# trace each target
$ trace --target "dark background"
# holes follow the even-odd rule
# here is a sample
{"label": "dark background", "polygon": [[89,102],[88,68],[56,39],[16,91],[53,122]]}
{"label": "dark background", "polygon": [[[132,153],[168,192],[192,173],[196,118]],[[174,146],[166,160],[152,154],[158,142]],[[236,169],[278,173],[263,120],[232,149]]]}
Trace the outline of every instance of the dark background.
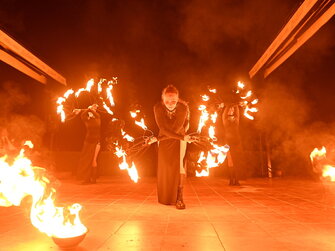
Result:
{"label": "dark background", "polygon": [[[189,101],[191,107],[195,107],[204,88],[209,84],[224,92],[239,80],[249,84],[260,99],[259,112],[255,121],[242,120],[241,131],[244,147],[249,153],[246,165],[254,163],[253,152],[263,148],[265,138],[270,142],[274,167],[289,175],[310,175],[309,154],[315,146],[325,145],[331,149],[334,142],[334,98],[335,22],[334,17],[291,57],[266,79],[258,78],[252,81],[247,77],[249,71],[302,2],[289,0],[225,0],[147,1],[123,0],[72,0],[38,1],[0,0],[0,27],[20,43],[66,78],[69,86],[65,87],[50,79],[47,85],[40,84],[0,61],[1,105],[1,116],[11,133],[11,137],[18,141],[26,137],[31,138],[41,146],[53,147],[57,150],[80,150],[84,130],[81,124],[75,120],[61,126],[55,119],[55,100],[69,88],[77,89],[84,86],[91,77],[109,79],[117,75],[119,83],[114,92],[117,116],[126,117],[131,104],[140,104],[146,116],[148,126],[156,131],[151,107],[160,99],[161,90],[168,84],[173,84],[179,88],[183,99]],[[56,131],[56,141],[50,143],[50,131]],[[196,111],[192,110],[193,117],[197,116]]]}

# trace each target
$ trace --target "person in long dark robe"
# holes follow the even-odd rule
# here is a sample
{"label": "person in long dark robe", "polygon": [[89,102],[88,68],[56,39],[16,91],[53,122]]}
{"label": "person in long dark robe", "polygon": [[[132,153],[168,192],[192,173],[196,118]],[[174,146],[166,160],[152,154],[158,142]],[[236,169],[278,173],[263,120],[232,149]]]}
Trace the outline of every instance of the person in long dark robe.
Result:
{"label": "person in long dark robe", "polygon": [[162,101],[156,104],[154,107],[155,120],[159,128],[158,142],[158,158],[157,181],[158,202],[167,205],[176,205],[176,209],[185,209],[185,204],[183,200],[183,187],[184,179],[186,174],[184,164],[184,158],[186,150],[186,142],[192,142],[192,137],[186,134],[189,124],[189,109],[187,104],[179,99],[179,92],[174,86],[170,85],[163,90],[162,97]]}
{"label": "person in long dark robe", "polygon": [[237,104],[230,104],[226,106],[222,115],[222,120],[224,127],[225,139],[225,143],[229,145],[230,149],[227,154],[228,168],[229,176],[230,182],[229,180],[229,185],[234,186],[240,186],[239,179],[239,158],[241,158],[241,142],[239,130],[239,108]]}
{"label": "person in long dark robe", "polygon": [[100,148],[100,129],[101,123],[100,114],[96,111],[98,106],[95,104],[86,109],[81,110],[81,118],[85,125],[86,129],[86,134],[84,142],[81,153],[78,167],[77,172],[77,177],[81,180],[81,184],[85,184],[96,183],[97,171],[97,156],[99,152]]}

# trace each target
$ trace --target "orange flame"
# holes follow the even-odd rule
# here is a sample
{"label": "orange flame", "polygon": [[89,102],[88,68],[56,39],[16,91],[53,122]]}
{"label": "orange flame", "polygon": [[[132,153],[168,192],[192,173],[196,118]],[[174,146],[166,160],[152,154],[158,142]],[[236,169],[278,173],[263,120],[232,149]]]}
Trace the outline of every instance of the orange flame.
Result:
{"label": "orange flame", "polygon": [[59,97],[57,101],[55,102],[58,104],[57,109],[57,114],[60,114],[61,118],[62,123],[63,122],[65,121],[66,117],[64,110],[63,102],[65,102],[68,97],[73,93],[75,92],[71,89],[67,90],[64,94],[63,97]]}
{"label": "orange flame", "polygon": [[227,145],[223,146],[219,146],[215,144],[211,143],[212,147],[214,148],[207,152],[207,157],[205,157],[205,153],[201,152],[200,156],[197,162],[199,167],[200,165],[205,166],[205,169],[202,169],[200,173],[196,169],[196,177],[210,176],[209,175],[210,168],[216,167],[223,163],[226,157],[229,150],[229,146]]}
{"label": "orange flame", "polygon": [[[240,102],[240,106],[244,109],[244,116],[249,119],[252,120],[254,120],[254,116],[249,112],[254,113],[258,112],[258,109],[254,107],[251,107],[250,104],[252,105],[256,105],[258,103],[258,99],[253,99],[250,103],[249,99],[250,100],[253,94],[251,90],[250,90],[244,95],[246,96],[241,96],[241,93],[240,96],[240,97],[243,101]],[[245,84],[238,80],[236,93],[240,93],[243,91],[245,93],[243,90],[245,88]]]}
{"label": "orange flame", "polygon": [[[91,90],[94,85],[95,84],[94,79],[90,79],[86,84],[86,88],[82,88],[78,89],[75,93],[72,89],[67,90],[63,97],[59,97],[56,103],[58,104],[57,109],[57,114],[59,114],[61,118],[61,121],[64,122],[66,118],[66,113],[65,115],[63,103],[68,99],[69,95],[73,94],[74,92],[75,97],[78,98],[82,92],[91,92]],[[115,106],[114,100],[112,94],[113,84],[117,84],[117,78],[113,78],[113,80],[109,81],[108,80],[108,85],[106,89],[106,95],[109,102],[110,106]],[[107,80],[105,79],[100,79],[100,80],[97,84],[97,88],[99,97],[98,98],[102,101],[102,105],[105,110],[111,115],[114,115],[113,111],[109,107],[104,100],[104,98],[100,95],[102,91],[102,83]]]}
{"label": "orange flame", "polygon": [[128,141],[130,142],[134,142],[135,139],[131,136],[121,129],[121,133],[123,137],[124,138]]}
{"label": "orange flame", "polygon": [[204,101],[208,101],[210,99],[208,95],[202,95],[202,100]]}
{"label": "orange flame", "polygon": [[320,151],[318,148],[316,148],[311,152],[310,157],[312,163],[314,167],[314,170],[317,171],[321,170],[322,172],[322,177],[329,177],[330,181],[334,182],[335,180],[335,167],[326,163],[327,161],[326,154],[327,152],[325,147],[323,146]]}
{"label": "orange flame", "polygon": [[144,120],[142,117],[140,121],[135,121],[135,124],[139,126],[145,130],[147,130],[147,126],[145,125]]}
{"label": "orange flame", "polygon": [[54,188],[50,188],[50,181],[43,175],[45,169],[38,167],[31,166],[31,161],[24,156],[24,149],[20,153],[15,159],[12,165],[10,165],[6,162],[7,156],[0,158],[0,206],[4,206],[6,207],[14,205],[19,206],[23,198],[29,195],[32,195],[32,204],[30,216],[32,224],[42,232],[48,234],[46,235],[62,238],[78,236],[88,231],[87,228],[80,222],[79,213],[82,207],[78,204],[74,204],[66,208],[55,206],[53,198],[56,192]]}
{"label": "orange flame", "polygon": [[[199,177],[205,176],[209,176],[209,168],[216,167],[223,163],[226,157],[229,147],[228,145],[224,146],[219,146],[210,141],[211,149],[206,153],[202,151],[197,162],[198,167],[202,168],[200,172],[196,169],[196,176]],[[217,120],[218,115],[216,111],[213,113],[209,113],[206,105],[202,104],[198,108],[201,112],[197,132],[200,134],[204,126],[205,126],[209,119],[211,120],[210,123],[212,123],[208,128],[208,135],[211,140],[216,141],[217,139],[215,135],[215,124]],[[202,95],[202,100],[207,102],[207,95]],[[209,89],[209,92],[216,93],[216,89]]]}
{"label": "orange flame", "polygon": [[129,169],[129,166],[126,160],[126,152],[121,148],[123,147],[116,147],[115,150],[116,150],[115,155],[116,153],[117,157],[122,158],[122,162],[119,165],[120,170],[127,170],[128,174],[132,180],[136,183],[137,183],[139,178],[137,170],[135,165],[133,161],[132,164],[132,165]]}

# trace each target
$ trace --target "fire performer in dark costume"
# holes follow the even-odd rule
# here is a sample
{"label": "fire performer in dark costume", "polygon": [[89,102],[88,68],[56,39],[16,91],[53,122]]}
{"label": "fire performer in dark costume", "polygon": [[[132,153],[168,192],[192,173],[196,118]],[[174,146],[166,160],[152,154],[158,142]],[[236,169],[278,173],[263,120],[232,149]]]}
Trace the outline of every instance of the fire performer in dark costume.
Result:
{"label": "fire performer in dark costume", "polygon": [[170,85],[162,91],[162,101],[156,104],[154,107],[155,120],[159,128],[159,134],[158,138],[159,142],[158,149],[158,161],[157,180],[158,202],[167,205],[174,205],[175,203],[177,209],[185,209],[185,205],[183,201],[183,184],[186,173],[184,163],[184,158],[186,150],[186,143],[193,141],[192,136],[186,135],[189,125],[189,109],[187,103],[179,99],[179,91],[174,86]]}
{"label": "fire performer in dark costume", "polygon": [[238,160],[241,156],[241,143],[239,131],[239,108],[237,104],[228,104],[224,109],[222,116],[222,121],[223,121],[225,137],[225,143],[229,145],[230,149],[227,154],[228,168],[229,176],[230,182],[229,180],[229,185],[234,186],[240,186],[239,179],[239,169]]}
{"label": "fire performer in dark costume", "polygon": [[77,109],[73,112],[77,113],[81,112],[81,118],[85,125],[86,129],[86,134],[84,142],[82,149],[78,167],[77,172],[77,179],[81,180],[81,184],[85,184],[96,183],[97,171],[97,157],[100,150],[100,130],[101,122],[100,115],[97,111],[98,104],[94,104],[85,109]]}

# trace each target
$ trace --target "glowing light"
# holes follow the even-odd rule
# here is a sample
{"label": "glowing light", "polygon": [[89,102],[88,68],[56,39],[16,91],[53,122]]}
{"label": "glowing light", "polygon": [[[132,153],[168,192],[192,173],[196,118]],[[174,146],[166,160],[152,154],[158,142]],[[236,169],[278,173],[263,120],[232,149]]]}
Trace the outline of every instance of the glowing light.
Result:
{"label": "glowing light", "polygon": [[138,182],[139,176],[135,165],[133,161],[132,164],[132,165],[129,169],[129,166],[126,160],[126,155],[127,155],[125,151],[120,147],[116,147],[115,150],[116,150],[115,153],[117,157],[122,158],[122,162],[119,165],[120,170],[127,170],[128,174],[131,179],[132,180],[136,183]]}
{"label": "glowing light", "polygon": [[141,127],[142,129],[147,130],[147,126],[145,125],[144,120],[142,117],[140,121],[135,121],[135,124]]}
{"label": "glowing light", "polygon": [[32,205],[30,214],[30,218],[33,225],[41,231],[49,236],[53,236],[61,238],[72,237],[78,236],[88,231],[87,228],[80,222],[79,213],[81,207],[78,203],[68,207],[57,207],[54,205],[55,189],[51,187],[49,179],[44,176],[45,169],[38,167],[31,166],[31,161],[24,156],[24,152],[23,148],[19,154],[15,159],[12,165],[7,164],[7,156],[0,158],[0,206],[8,207],[14,205],[19,206],[24,197],[31,195],[32,199]]}
{"label": "glowing light", "polygon": [[210,99],[208,95],[202,95],[202,100],[205,101],[209,101],[209,99]]}
{"label": "glowing light", "polygon": [[241,99],[245,99],[251,96],[252,95],[252,91],[250,89],[245,96],[241,97]]}

